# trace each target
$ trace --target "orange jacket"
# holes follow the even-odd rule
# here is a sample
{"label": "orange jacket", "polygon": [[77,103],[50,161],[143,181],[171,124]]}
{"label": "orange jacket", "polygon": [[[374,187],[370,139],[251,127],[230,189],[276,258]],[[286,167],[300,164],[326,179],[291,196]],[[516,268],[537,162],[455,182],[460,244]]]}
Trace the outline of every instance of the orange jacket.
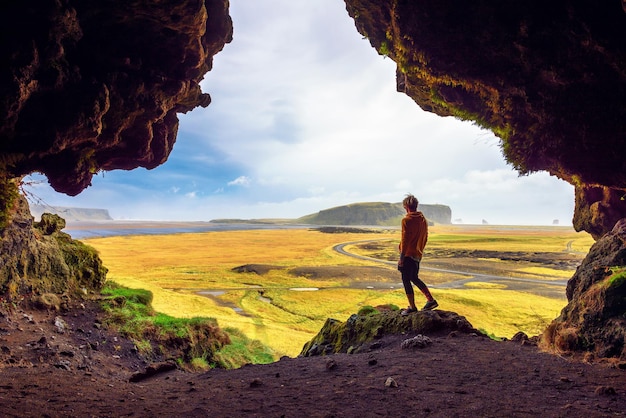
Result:
{"label": "orange jacket", "polygon": [[422,212],[418,211],[407,213],[402,220],[402,236],[399,247],[401,256],[412,257],[418,260],[421,260],[428,237],[428,224]]}

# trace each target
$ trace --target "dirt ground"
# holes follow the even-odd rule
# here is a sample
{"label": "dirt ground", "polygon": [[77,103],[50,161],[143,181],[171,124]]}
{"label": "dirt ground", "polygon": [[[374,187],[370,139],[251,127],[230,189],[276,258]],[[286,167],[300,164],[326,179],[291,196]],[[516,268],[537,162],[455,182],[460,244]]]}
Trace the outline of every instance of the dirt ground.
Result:
{"label": "dirt ground", "polygon": [[270,365],[249,365],[236,370],[216,370],[194,373],[180,371],[158,358],[153,365],[141,360],[131,344],[101,328],[96,304],[92,302],[74,306],[64,313],[19,309],[4,313],[0,320],[0,417],[375,417],[379,416],[400,417],[593,417],[626,416],[626,371],[623,364],[590,364],[540,352],[534,345],[517,341],[497,342],[482,336],[463,334],[426,335],[432,341],[423,348],[401,348],[401,342],[416,335],[388,335],[371,343],[364,353],[304,358],[284,358]]}

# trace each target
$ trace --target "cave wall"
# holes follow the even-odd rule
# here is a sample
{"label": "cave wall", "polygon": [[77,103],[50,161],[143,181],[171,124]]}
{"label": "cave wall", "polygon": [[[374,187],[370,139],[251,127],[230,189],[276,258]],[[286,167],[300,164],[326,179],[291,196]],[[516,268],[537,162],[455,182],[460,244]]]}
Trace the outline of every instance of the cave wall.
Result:
{"label": "cave wall", "polygon": [[4,0],[0,6],[0,170],[8,177],[16,177],[34,172],[44,173],[55,190],[74,196],[90,185],[92,176],[101,170],[145,168],[151,169],[165,162],[175,142],[178,126],[177,114],[210,104],[210,95],[202,92],[199,83],[212,64],[212,58],[233,36],[227,0],[104,1],[42,0],[27,2],[20,0]]}
{"label": "cave wall", "polygon": [[19,196],[14,204],[7,227],[0,229],[0,293],[4,299],[19,303],[24,297],[32,301],[34,297],[49,294],[62,294],[70,298],[101,290],[105,282],[107,271],[95,250],[61,231],[65,226],[65,221],[57,215],[43,214],[40,222],[35,222],[29,210],[28,204],[24,196]]}
{"label": "cave wall", "polygon": [[508,162],[522,174],[544,170],[574,185],[576,189],[576,209],[573,222],[576,229],[590,232],[597,239],[612,228],[626,212],[626,162],[623,153],[626,137],[626,15],[620,0],[596,1],[592,0],[504,2],[496,0],[459,1],[397,0],[345,0],[348,13],[354,18],[357,29],[379,52],[397,62],[397,89],[411,97],[423,110],[471,121],[494,132],[501,140],[501,149]]}
{"label": "cave wall", "polygon": [[566,293],[568,302],[559,315],[547,328],[541,336],[540,344],[544,349],[560,353],[585,352],[586,360],[590,361],[597,358],[626,360],[626,219],[621,219],[608,234],[606,234],[594,244],[574,275],[568,282]]}

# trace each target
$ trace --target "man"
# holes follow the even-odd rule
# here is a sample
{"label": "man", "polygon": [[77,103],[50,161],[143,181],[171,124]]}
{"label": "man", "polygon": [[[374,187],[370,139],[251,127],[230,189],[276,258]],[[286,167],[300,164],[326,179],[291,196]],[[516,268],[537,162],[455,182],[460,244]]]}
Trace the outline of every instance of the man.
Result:
{"label": "man", "polygon": [[416,197],[408,193],[402,203],[406,213],[405,217],[402,220],[402,236],[399,246],[400,254],[400,258],[398,262],[398,269],[402,274],[402,280],[409,304],[408,308],[401,311],[401,315],[405,316],[417,311],[412,283],[416,285],[425,296],[427,301],[422,310],[431,310],[437,307],[438,303],[432,296],[427,286],[419,277],[419,264],[422,258],[424,250],[428,237],[428,224],[422,212],[417,211],[418,201]]}

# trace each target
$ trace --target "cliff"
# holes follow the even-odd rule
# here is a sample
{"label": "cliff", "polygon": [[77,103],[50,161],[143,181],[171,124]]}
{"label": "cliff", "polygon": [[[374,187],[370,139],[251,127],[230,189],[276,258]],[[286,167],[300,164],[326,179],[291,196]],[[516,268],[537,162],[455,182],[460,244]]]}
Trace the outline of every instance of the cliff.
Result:
{"label": "cliff", "polygon": [[35,219],[40,219],[43,213],[49,213],[58,215],[68,222],[85,221],[97,221],[112,220],[112,219],[107,209],[67,207],[55,207],[44,205],[30,204],[30,211]]}
{"label": "cliff", "polygon": [[[297,219],[296,222],[300,223],[318,225],[366,225],[399,226],[401,218],[406,214],[401,203],[371,202],[369,203],[358,203],[336,207],[320,211]],[[449,207],[444,205],[434,205],[420,204],[418,210],[423,212],[428,221],[435,223],[451,224],[451,211]]]}

